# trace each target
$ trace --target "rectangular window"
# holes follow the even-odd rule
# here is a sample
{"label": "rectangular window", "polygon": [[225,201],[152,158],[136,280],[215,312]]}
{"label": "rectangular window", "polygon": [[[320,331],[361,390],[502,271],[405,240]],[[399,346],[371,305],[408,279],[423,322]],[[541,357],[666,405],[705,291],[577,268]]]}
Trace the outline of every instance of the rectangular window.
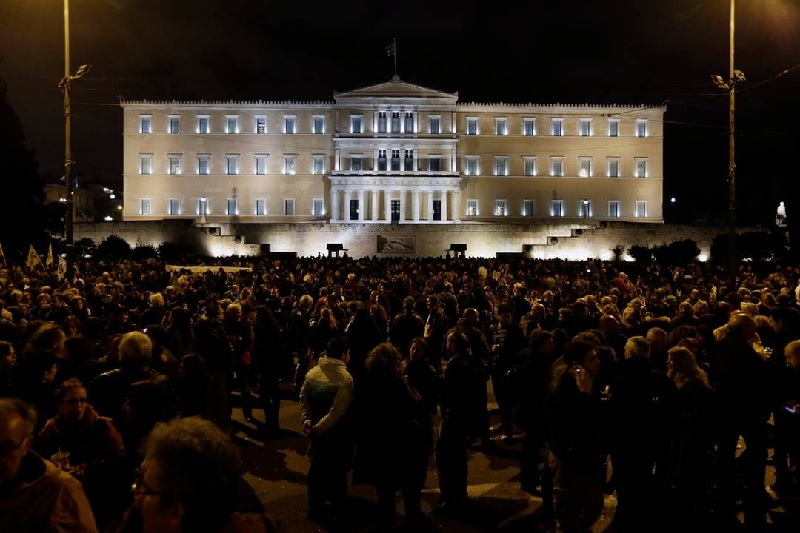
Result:
{"label": "rectangular window", "polygon": [[152,161],[153,155],[151,154],[139,154],[139,173],[142,175],[151,175],[153,171]]}
{"label": "rectangular window", "polygon": [[592,157],[579,157],[579,177],[592,177]]}
{"label": "rectangular window", "polygon": [[237,175],[239,172],[239,154],[226,154],[226,175]]}
{"label": "rectangular window", "polygon": [[551,118],[551,136],[564,136],[563,118]]}
{"label": "rectangular window", "polygon": [[503,117],[495,117],[495,134],[500,136],[507,135],[507,119]]}
{"label": "rectangular window", "polygon": [[479,135],[478,121],[478,117],[469,117],[465,120],[467,120],[467,126],[466,131],[467,135]]}
{"label": "rectangular window", "polygon": [[176,115],[170,115],[168,118],[168,134],[180,134],[180,116]]}
{"label": "rectangular window", "polygon": [[429,116],[429,133],[434,134],[440,134],[441,124],[441,116]]}
{"label": "rectangular window", "polygon": [[559,199],[551,200],[551,213],[550,213],[552,217],[564,217],[564,207],[563,200]]}
{"label": "rectangular window", "polygon": [[434,172],[442,171],[441,166],[441,156],[434,154],[429,155],[429,171]]}
{"label": "rectangular window", "polygon": [[563,157],[551,157],[551,177],[564,177],[564,161]]}
{"label": "rectangular window", "polygon": [[152,215],[152,203],[151,199],[147,198],[141,198],[140,201],[140,215]]}
{"label": "rectangular window", "polygon": [[226,133],[231,134],[235,134],[239,133],[239,117],[235,115],[226,116]]}
{"label": "rectangular window", "polygon": [[508,157],[504,156],[494,156],[494,176],[507,176],[509,171],[508,164]]}
{"label": "rectangular window", "polygon": [[351,221],[359,219],[359,199],[349,199],[349,218]]}
{"label": "rectangular window", "polygon": [[529,217],[533,216],[533,210],[534,204],[533,200],[529,199],[524,199],[522,205],[522,216]]}
{"label": "rectangular window", "polygon": [[475,176],[479,175],[479,156],[466,156],[465,164],[465,174],[469,176]]}
{"label": "rectangular window", "polygon": [[406,112],[405,114],[404,133],[415,133],[414,122],[414,114],[411,112]]}
{"label": "rectangular window", "polygon": [[362,171],[363,167],[363,154],[350,154],[350,171]]}
{"label": "rectangular window", "polygon": [[296,160],[297,156],[293,154],[284,155],[284,175],[296,175]]}
{"label": "rectangular window", "polygon": [[181,155],[177,154],[169,154],[168,157],[168,173],[171,175],[176,175],[181,174]]}
{"label": "rectangular window", "polygon": [[266,134],[268,130],[267,129],[267,116],[258,116],[255,118],[256,122],[256,134]]}
{"label": "rectangular window", "polygon": [[478,199],[467,199],[466,216],[476,216],[479,214],[478,205]]}
{"label": "rectangular window", "polygon": [[296,134],[296,116],[284,116],[284,134]]}
{"label": "rectangular window", "polygon": [[152,133],[152,115],[139,115],[139,133],[148,134]]}
{"label": "rectangular window", "polygon": [[211,154],[198,154],[197,159],[197,171],[198,175],[210,175],[210,164]]}
{"label": "rectangular window", "polygon": [[647,201],[636,201],[635,206],[635,218],[647,218]]}
{"label": "rectangular window", "polygon": [[312,157],[312,174],[317,175],[322,175],[325,171],[325,167],[324,163],[325,159],[325,156],[321,154],[313,154]]}
{"label": "rectangular window", "polygon": [[377,129],[378,133],[387,133],[387,112],[378,112],[378,122]]}
{"label": "rectangular window", "polygon": [[580,136],[592,136],[592,118],[580,118]]}
{"label": "rectangular window", "polygon": [[608,119],[608,137],[620,137],[620,119]]}
{"label": "rectangular window", "polygon": [[391,117],[391,132],[394,133],[400,133],[400,113],[398,112],[392,112]]}
{"label": "rectangular window", "polygon": [[284,215],[291,216],[295,215],[295,201],[296,200],[287,198],[288,199],[284,199]]}
{"label": "rectangular window", "polygon": [[260,175],[266,175],[268,172],[268,154],[255,154],[255,174]]}
{"label": "rectangular window", "polygon": [[350,120],[350,125],[351,133],[355,134],[359,134],[363,133],[363,116],[359,115],[351,115]]}
{"label": "rectangular window", "polygon": [[536,136],[536,119],[531,117],[523,118],[523,136]]}
{"label": "rectangular window", "polygon": [[168,215],[181,215],[180,203],[180,199],[176,198],[168,198]]}
{"label": "rectangular window", "polygon": [[495,199],[494,214],[496,216],[507,216],[507,200],[503,199]]}
{"label": "rectangular window", "polygon": [[587,218],[592,216],[592,204],[591,200],[587,199],[582,199],[579,203],[578,209],[580,217]]}
{"label": "rectangular window", "polygon": [[226,202],[227,210],[226,214],[229,216],[238,216],[239,214],[238,202],[238,198],[234,197],[229,197]]}
{"label": "rectangular window", "polygon": [[537,159],[534,157],[523,157],[524,167],[524,175],[529,176],[537,176]]}
{"label": "rectangular window", "polygon": [[404,153],[404,168],[403,166],[404,171],[414,171],[414,150],[405,150]]}
{"label": "rectangular window", "polygon": [[647,178],[647,159],[641,158],[637,158],[635,161],[635,178]]}
{"label": "rectangular window", "polygon": [[387,152],[384,148],[383,150],[378,150],[378,158],[377,171],[386,171],[388,167],[387,158]]}
{"label": "rectangular window", "polygon": [[612,218],[620,218],[620,202],[617,200],[613,200],[608,202],[608,216]]}
{"label": "rectangular window", "polygon": [[400,149],[392,149],[391,168],[392,171],[400,171]]}
{"label": "rectangular window", "polygon": [[636,119],[636,137],[642,138],[647,137],[648,133],[648,123],[647,119]]}
{"label": "rectangular window", "polygon": [[619,158],[609,158],[607,161],[607,173],[608,177],[616,178],[620,176],[620,162]]}
{"label": "rectangular window", "polygon": [[322,198],[312,198],[312,216],[324,216],[324,204]]}
{"label": "rectangular window", "polygon": [[197,211],[198,216],[204,217],[209,214],[210,214],[210,210],[208,198],[203,197],[198,198]]}
{"label": "rectangular window", "polygon": [[210,117],[205,115],[197,116],[197,134],[210,134]]}
{"label": "rectangular window", "polygon": [[266,198],[256,198],[255,203],[255,216],[267,216],[267,202]]}
{"label": "rectangular window", "polygon": [[321,115],[316,115],[318,116],[313,116],[312,121],[312,130],[314,134],[325,134],[325,117]]}

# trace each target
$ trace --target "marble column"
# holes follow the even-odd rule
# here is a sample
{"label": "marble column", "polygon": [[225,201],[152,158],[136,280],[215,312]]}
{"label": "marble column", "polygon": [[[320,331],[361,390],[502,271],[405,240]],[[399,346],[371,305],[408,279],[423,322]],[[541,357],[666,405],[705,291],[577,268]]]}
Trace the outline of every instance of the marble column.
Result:
{"label": "marble column", "polygon": [[447,222],[448,212],[448,195],[447,190],[442,190],[440,194],[441,194],[441,214],[442,222]]}
{"label": "marble column", "polygon": [[370,219],[373,221],[378,221],[379,197],[379,193],[376,189],[371,191],[372,206]]}
{"label": "marble column", "polygon": [[413,212],[413,220],[418,223],[420,215],[420,192],[417,190],[413,190],[413,207],[412,205]]}
{"label": "marble column", "polygon": [[358,191],[358,220],[362,222],[364,221],[366,208],[364,200],[365,198],[365,193],[363,188]]}
{"label": "marble column", "polygon": [[385,212],[385,222],[390,224],[391,220],[391,190],[384,190]]}
{"label": "marble column", "polygon": [[350,191],[345,189],[344,194],[344,221],[349,224],[350,221]]}
{"label": "marble column", "polygon": [[331,190],[331,208],[330,217],[331,221],[339,221],[339,189],[333,188]]}

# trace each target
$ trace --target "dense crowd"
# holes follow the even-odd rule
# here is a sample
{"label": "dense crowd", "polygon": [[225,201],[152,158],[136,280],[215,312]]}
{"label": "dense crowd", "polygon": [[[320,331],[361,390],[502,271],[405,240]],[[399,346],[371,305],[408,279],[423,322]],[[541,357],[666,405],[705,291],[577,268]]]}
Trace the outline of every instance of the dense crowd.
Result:
{"label": "dense crowd", "polygon": [[[231,441],[233,404],[238,401],[247,420],[255,423],[254,410],[263,411],[263,438],[280,436],[281,401],[299,401],[303,427],[311,443],[308,482],[309,517],[329,527],[346,524],[349,482],[374,485],[381,528],[395,523],[395,495],[401,491],[407,521],[421,528],[427,523],[419,501],[431,456],[436,463],[441,499],[436,512],[459,514],[468,506],[468,448],[474,442],[490,454],[498,440],[522,439],[520,488],[543,498],[541,524],[568,532],[588,531],[602,512],[604,492],[617,494],[614,531],[654,531],[652,516],[667,511],[664,529],[705,521],[724,528],[743,511],[745,525],[759,532],[774,498],[796,495],[800,486],[800,267],[742,264],[733,287],[726,272],[704,262],[672,267],[588,260],[580,262],[459,258],[319,258],[237,259],[170,267],[160,261],[81,261],[71,283],[52,273],[12,267],[0,270],[0,529],[114,531],[223,531],[272,531],[278,528],[241,476],[237,446]],[[489,383],[497,401],[499,424],[492,426],[488,403]],[[776,484],[767,491],[765,474],[768,460],[775,466]]]}

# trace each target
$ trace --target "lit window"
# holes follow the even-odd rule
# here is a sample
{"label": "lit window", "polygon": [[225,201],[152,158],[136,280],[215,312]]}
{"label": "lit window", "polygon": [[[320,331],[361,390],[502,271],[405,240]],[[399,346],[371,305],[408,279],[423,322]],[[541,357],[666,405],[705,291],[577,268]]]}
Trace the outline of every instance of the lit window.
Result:
{"label": "lit window", "polygon": [[226,154],[226,175],[237,175],[239,172],[239,154]]}
{"label": "lit window", "polygon": [[608,133],[609,137],[620,137],[620,119],[611,119],[611,117],[608,121]]}
{"label": "lit window", "polygon": [[325,121],[324,116],[319,115],[312,118],[312,130],[314,134],[325,134]]}
{"label": "lit window", "polygon": [[139,173],[142,175],[151,175],[153,170],[152,163],[153,154],[139,154]]}
{"label": "lit window", "polygon": [[432,134],[440,134],[441,124],[441,116],[431,116],[429,119],[429,132]]}
{"label": "lit window", "polygon": [[377,129],[378,133],[387,133],[387,116],[386,112],[378,112],[378,122]]}
{"label": "lit window", "polygon": [[377,171],[386,171],[388,167],[387,158],[387,152],[384,148],[378,151],[377,166]]}
{"label": "lit window", "polygon": [[580,136],[592,136],[592,118],[580,118]]}
{"label": "lit window", "polygon": [[350,171],[362,171],[363,165],[363,154],[350,154]]}
{"label": "lit window", "polygon": [[226,116],[226,133],[230,134],[234,134],[239,133],[239,120],[238,116],[232,115]]}
{"label": "lit window", "polygon": [[284,199],[284,215],[291,216],[295,215],[295,201],[296,200],[287,198],[288,199]]}
{"label": "lit window", "polygon": [[226,204],[227,206],[227,216],[235,216],[239,215],[238,198],[235,197],[227,198]]}
{"label": "lit window", "polygon": [[255,154],[255,174],[260,175],[266,175],[268,172],[268,154]]}
{"label": "lit window", "polygon": [[495,199],[494,216],[507,216],[507,200],[503,199]]}
{"label": "lit window", "polygon": [[523,135],[528,136],[536,136],[536,119],[531,117],[532,118],[523,118]]}
{"label": "lit window", "polygon": [[168,173],[172,175],[176,175],[181,174],[181,156],[177,154],[170,154],[168,157]]}
{"label": "lit window", "polygon": [[141,198],[140,201],[140,215],[148,215],[152,214],[152,203],[151,199],[147,198]]}
{"label": "lit window", "polygon": [[198,116],[197,121],[198,119],[197,126],[197,134],[210,134],[210,116]]}
{"label": "lit window", "polygon": [[211,154],[198,154],[197,159],[197,167],[198,175],[210,175],[210,164]]}
{"label": "lit window", "polygon": [[609,158],[607,161],[607,173],[608,177],[616,178],[620,176],[620,162],[619,158]]}
{"label": "lit window", "polygon": [[255,216],[267,216],[267,202],[266,198],[256,198],[255,203]]}
{"label": "lit window", "polygon": [[533,216],[533,212],[534,204],[533,200],[529,199],[524,199],[522,205],[522,215],[525,217],[529,217]]}
{"label": "lit window", "polygon": [[414,114],[411,112],[405,112],[404,131],[406,133],[415,133],[414,120]]}
{"label": "lit window", "polygon": [[635,178],[647,178],[647,159],[637,158],[635,161]]}
{"label": "lit window", "polygon": [[256,134],[267,134],[267,116],[256,116]]}
{"label": "lit window", "polygon": [[429,171],[433,172],[437,172],[442,170],[441,165],[441,156],[437,154],[431,154],[428,161],[429,163]]}
{"label": "lit window", "polygon": [[478,205],[478,199],[468,199],[467,201],[466,216],[476,216],[479,214]]}
{"label": "lit window", "polygon": [[400,149],[393,149],[391,155],[392,155],[391,160],[391,171],[400,171]]}
{"label": "lit window", "polygon": [[479,156],[466,156],[465,174],[469,176],[475,176],[479,175]]}
{"label": "lit window", "polygon": [[284,134],[296,134],[296,116],[284,116]]}
{"label": "lit window", "polygon": [[563,122],[563,118],[551,118],[551,136],[564,136]]}
{"label": "lit window", "polygon": [[509,172],[508,163],[508,157],[504,156],[494,156],[494,176],[507,176]]}
{"label": "lit window", "polygon": [[495,135],[507,135],[507,119],[502,117],[496,117],[495,120]]}
{"label": "lit window", "polygon": [[564,161],[563,157],[551,157],[551,176],[556,177],[564,177]]}
{"label": "lit window", "polygon": [[592,157],[580,157],[579,160],[579,177],[592,177]]}
{"label": "lit window", "polygon": [[467,126],[466,131],[467,135],[479,135],[478,121],[478,117],[467,117]]}
{"label": "lit window", "polygon": [[210,214],[209,200],[204,197],[200,197],[202,198],[198,198],[197,213],[199,216],[203,217]]}
{"label": "lit window", "polygon": [[608,202],[608,216],[612,218],[620,218],[620,202],[617,200],[613,200]]}
{"label": "lit window", "polygon": [[170,115],[168,118],[168,134],[180,134],[180,116],[174,115]]}
{"label": "lit window", "polygon": [[551,200],[551,213],[550,213],[552,217],[564,217],[564,207],[563,200],[559,199]]}
{"label": "lit window", "polygon": [[284,175],[296,175],[296,158],[297,156],[293,154],[289,154],[284,156]]}
{"label": "lit window", "polygon": [[579,202],[578,210],[579,212],[579,216],[586,218],[592,216],[592,201],[588,199],[584,199]]}
{"label": "lit window", "polygon": [[398,112],[392,112],[391,117],[391,129],[392,133],[400,133],[400,113]]}
{"label": "lit window", "polygon": [[636,137],[648,137],[648,123],[647,119],[636,119]]}
{"label": "lit window", "polygon": [[359,115],[351,115],[350,119],[350,123],[351,133],[355,134],[359,134],[363,133],[363,116]]}
{"label": "lit window", "polygon": [[403,171],[415,171],[414,164],[414,151],[410,149],[404,150],[404,158]]}
{"label": "lit window", "polygon": [[168,215],[181,215],[180,203],[180,199],[176,198],[170,198],[168,201]]}
{"label": "lit window", "polygon": [[139,132],[144,134],[148,134],[152,133],[152,115],[139,115]]}
{"label": "lit window", "polygon": [[324,215],[324,203],[322,198],[312,198],[312,215],[316,216],[320,216]]}
{"label": "lit window", "polygon": [[314,154],[312,157],[312,174],[317,175],[324,174],[325,170],[324,160],[325,156],[320,154]]}
{"label": "lit window", "polygon": [[523,161],[524,163],[524,175],[529,176],[536,176],[537,172],[537,159],[534,157],[524,157]]}
{"label": "lit window", "polygon": [[635,216],[638,218],[647,218],[647,201],[636,201],[635,208]]}

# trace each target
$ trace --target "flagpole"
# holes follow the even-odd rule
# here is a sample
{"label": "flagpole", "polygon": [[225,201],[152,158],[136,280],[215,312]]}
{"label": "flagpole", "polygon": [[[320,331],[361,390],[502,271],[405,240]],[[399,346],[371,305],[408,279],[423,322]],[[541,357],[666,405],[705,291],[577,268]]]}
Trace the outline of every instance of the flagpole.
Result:
{"label": "flagpole", "polygon": [[394,75],[396,78],[397,74],[397,51],[396,38],[393,38],[392,46],[393,50],[394,70]]}

